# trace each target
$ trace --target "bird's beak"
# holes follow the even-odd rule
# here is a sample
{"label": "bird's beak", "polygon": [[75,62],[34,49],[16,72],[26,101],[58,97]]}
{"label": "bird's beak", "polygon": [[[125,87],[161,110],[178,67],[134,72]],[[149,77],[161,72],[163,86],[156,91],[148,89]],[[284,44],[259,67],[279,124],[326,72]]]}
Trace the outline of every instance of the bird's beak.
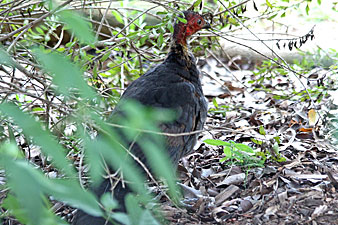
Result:
{"label": "bird's beak", "polygon": [[211,27],[210,23],[206,22],[204,26],[203,25],[202,29],[207,29],[211,28]]}

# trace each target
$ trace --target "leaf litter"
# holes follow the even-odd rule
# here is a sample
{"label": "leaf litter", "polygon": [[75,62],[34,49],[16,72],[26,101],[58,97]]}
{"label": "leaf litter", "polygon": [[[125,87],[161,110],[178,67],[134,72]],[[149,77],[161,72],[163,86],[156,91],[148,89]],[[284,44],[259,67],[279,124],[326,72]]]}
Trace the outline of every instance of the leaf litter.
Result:
{"label": "leaf litter", "polygon": [[[230,71],[212,59],[207,59],[201,67],[203,74],[203,88],[209,101],[209,115],[205,128],[207,132],[201,133],[196,152],[182,159],[178,171],[181,183],[185,186],[182,190],[188,190],[190,194],[184,191],[183,208],[176,208],[166,199],[162,199],[161,206],[164,210],[171,210],[172,214],[166,214],[166,218],[173,224],[332,224],[336,224],[338,220],[338,150],[329,134],[333,132],[327,115],[337,108],[334,91],[337,87],[337,81],[332,87],[332,80],[337,79],[335,74],[321,68],[316,68],[307,75],[302,76],[299,81],[292,75],[275,75],[257,82],[251,82],[258,79],[252,72],[243,70]],[[264,164],[255,164],[249,161],[243,161],[239,164],[230,159],[220,162],[225,156],[225,146],[209,145],[202,141],[211,139],[244,144],[252,148],[257,155],[265,157]],[[308,90],[317,90],[321,85],[329,90],[322,89],[325,93],[314,95],[309,99],[304,91],[303,83],[307,86]]]}
{"label": "leaf litter", "polygon": [[[205,128],[206,132],[201,133],[194,153],[182,159],[178,169],[180,184],[184,197],[179,208],[164,196],[160,196],[160,206],[165,217],[171,224],[283,224],[335,224],[338,219],[338,200],[336,191],[338,187],[338,155],[334,137],[336,125],[333,119],[327,116],[337,114],[337,75],[322,68],[316,68],[300,77],[301,82],[292,75],[273,75],[265,74],[266,79],[250,70],[229,70],[212,58],[204,61],[200,60],[200,68],[203,74],[202,80],[204,92],[209,101],[209,114]],[[42,155],[39,148],[26,142],[22,136],[17,136],[17,143],[24,149],[27,157],[35,164],[44,170],[49,177],[57,177],[55,170],[47,163],[49,158]],[[75,211],[63,203],[52,200],[54,213],[70,221]],[[302,83],[307,85],[308,89],[319,92],[311,100],[306,97]],[[229,146],[220,146],[205,144],[206,139],[220,140],[229,144]],[[243,147],[235,144],[243,144],[253,149],[254,157],[264,159],[264,163],[253,159],[253,153],[243,151]],[[83,155],[70,153],[70,157],[74,157],[76,166],[80,165]],[[62,128],[68,136],[74,132],[74,127],[70,124]],[[57,120],[58,115],[50,112],[51,120]],[[231,155],[231,160],[226,159],[226,153]],[[85,166],[80,169],[85,172],[89,169]],[[241,65],[241,68],[248,68],[253,66]],[[0,175],[0,185],[5,182]],[[62,100],[57,100],[57,105],[61,105]],[[36,105],[44,104],[36,100]],[[325,88],[318,90],[320,86]]]}

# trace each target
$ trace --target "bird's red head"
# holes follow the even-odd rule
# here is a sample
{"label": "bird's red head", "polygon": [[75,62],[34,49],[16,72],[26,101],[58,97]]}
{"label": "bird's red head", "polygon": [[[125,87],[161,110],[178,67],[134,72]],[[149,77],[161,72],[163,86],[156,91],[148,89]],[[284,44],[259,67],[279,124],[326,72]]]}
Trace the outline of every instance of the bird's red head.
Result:
{"label": "bird's red head", "polygon": [[192,11],[183,11],[187,23],[179,22],[174,25],[174,31],[173,38],[177,45],[178,44],[186,45],[186,41],[188,37],[192,35],[202,29],[209,28],[210,28],[210,24],[207,22],[205,20],[201,15],[196,12]]}

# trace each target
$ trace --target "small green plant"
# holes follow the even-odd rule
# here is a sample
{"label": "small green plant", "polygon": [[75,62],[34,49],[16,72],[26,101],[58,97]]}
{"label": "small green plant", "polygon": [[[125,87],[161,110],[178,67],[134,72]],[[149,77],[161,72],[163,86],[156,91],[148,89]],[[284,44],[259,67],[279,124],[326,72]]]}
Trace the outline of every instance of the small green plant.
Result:
{"label": "small green plant", "polygon": [[216,98],[213,98],[213,106],[215,107],[211,107],[209,110],[210,113],[215,114],[219,114],[224,117],[226,117],[226,112],[231,110],[232,109],[231,106],[227,105],[222,105],[218,104]]}
{"label": "small green plant", "polygon": [[225,141],[211,139],[207,139],[203,141],[207,144],[217,146],[224,146],[223,151],[225,155],[226,156],[221,159],[220,158],[220,162],[229,162],[230,164],[234,164],[243,166],[248,167],[263,167],[265,160],[266,159],[261,159],[257,157],[255,151],[250,147],[244,144],[234,142],[234,141],[227,142]]}
{"label": "small green plant", "polygon": [[261,149],[267,149],[256,153],[256,155],[264,159],[264,160],[268,159],[272,159],[274,161],[279,162],[283,162],[287,160],[280,154],[279,149],[280,141],[280,137],[278,136],[272,137],[274,138],[268,139],[266,136],[266,132],[263,126],[260,126],[259,128],[259,132],[260,134],[265,136],[265,140],[258,140],[254,138],[251,138],[251,141],[255,144],[261,146]]}

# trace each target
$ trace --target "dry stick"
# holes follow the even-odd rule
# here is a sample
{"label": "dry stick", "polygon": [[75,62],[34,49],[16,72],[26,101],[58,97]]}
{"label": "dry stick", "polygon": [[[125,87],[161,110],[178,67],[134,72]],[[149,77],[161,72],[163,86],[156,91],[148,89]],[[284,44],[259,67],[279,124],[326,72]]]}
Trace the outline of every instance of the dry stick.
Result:
{"label": "dry stick", "polygon": [[138,55],[139,56],[141,56],[147,60],[151,61],[152,62],[160,62],[164,60],[165,58],[165,57],[158,59],[153,59],[146,57],[143,53],[139,52],[142,50],[137,49],[132,42],[130,42],[131,46],[135,51]]}
{"label": "dry stick", "polygon": [[[140,165],[149,177],[155,184],[156,186],[160,187],[159,183],[156,180],[148,169],[146,165],[136,156],[131,152],[131,149],[135,142],[139,134],[137,135],[136,135],[133,142],[132,143],[129,147],[129,149],[128,149],[120,143],[118,143],[136,162]],[[122,128],[133,129],[129,127],[116,124],[108,124],[114,127]],[[99,131],[110,137],[112,137],[110,133],[105,131],[99,127],[96,127]],[[134,129],[136,130],[140,132],[148,133],[152,133],[153,132],[149,130],[148,132],[144,130],[140,129]],[[171,199],[166,193],[162,193],[169,199]],[[157,132],[155,133],[160,133],[158,132]]]}
{"label": "dry stick", "polygon": [[[108,41],[113,42],[118,36],[119,35],[128,27],[133,23],[140,17],[144,14],[145,14],[149,11],[153,9],[158,7],[159,6],[155,6],[153,7],[148,9],[144,11],[139,15],[132,20],[118,32],[115,36],[110,39],[105,41],[106,42]],[[103,52],[102,52],[98,55],[92,59],[91,60],[91,61],[95,61],[96,60],[109,51],[114,47],[112,47],[107,50]],[[89,60],[85,65],[91,62]]]}
{"label": "dry stick", "polygon": [[25,34],[25,32],[27,32],[30,27],[27,27],[27,28],[23,30],[24,31],[20,33],[14,40],[8,48],[7,50],[8,54],[10,51],[16,44],[21,37],[21,36]]}
{"label": "dry stick", "polygon": [[162,190],[159,183],[156,180],[146,166],[142,161],[131,152],[131,150],[134,144],[136,143],[137,139],[141,132],[139,134],[135,135],[135,137],[132,143],[129,147],[129,149],[127,149],[122,145],[121,145],[134,160],[140,165],[149,177],[155,184],[156,186],[160,188],[160,189],[163,193],[170,201],[172,199],[164,192]]}
{"label": "dry stick", "polygon": [[[236,133],[244,133],[241,131],[249,129],[257,129],[258,127],[259,126],[254,126],[248,127],[244,129],[236,129],[236,130],[229,128],[220,127],[208,126],[210,125],[207,126],[212,128],[210,129],[198,130],[190,132],[174,133],[169,133],[154,131],[150,130],[146,130],[138,128],[135,128],[118,124],[110,123],[106,123],[108,126],[125,129],[129,129],[145,133],[147,133],[165,136],[177,137],[181,136],[185,136],[202,133],[204,132],[217,131],[224,131]],[[99,127],[95,126],[94,126],[96,129],[103,133],[107,135],[111,135],[110,134]]]}
{"label": "dry stick", "polygon": [[[170,9],[175,12],[177,13],[181,13],[180,11],[176,9],[171,7],[167,4],[159,3],[162,1],[148,0],[143,0],[141,1],[149,2],[155,4],[157,4],[157,6],[161,6],[166,9],[168,9],[166,10]],[[185,3],[179,2],[183,4]],[[188,4],[187,2],[186,4]]]}
{"label": "dry stick", "polygon": [[117,33],[111,40],[112,41],[114,41],[115,38],[119,36],[117,35],[119,35],[133,23],[140,17],[144,14],[153,9],[158,7],[159,6],[156,6],[152,7],[144,11],[132,20]]}
{"label": "dry stick", "polygon": [[57,7],[51,11],[47,13],[39,18],[28,24],[12,32],[1,38],[0,37],[0,42],[4,41],[18,33],[32,27],[43,20],[44,19],[53,14],[57,11],[65,6],[71,2],[73,0],[68,0]]}
{"label": "dry stick", "polygon": [[[30,1],[27,3],[20,5],[22,6],[18,6],[14,8],[13,7],[13,11],[21,10],[25,11],[24,10],[30,6],[35,5],[39,3],[43,3],[44,1],[45,0],[41,0],[37,1]],[[18,5],[22,4],[20,3],[16,4]],[[25,0],[21,2],[27,1]]]}
{"label": "dry stick", "polygon": [[[238,7],[252,0],[247,0],[245,1],[244,1],[233,6],[229,8],[228,9],[228,10],[232,10],[233,9]],[[213,16],[217,16],[226,12],[227,12],[227,9],[225,9],[225,10],[222,11],[218,13],[213,15]],[[222,5],[224,6],[223,3]]]}
{"label": "dry stick", "polygon": [[9,2],[5,4],[0,5],[0,7],[1,7],[11,4],[12,4],[14,5],[12,5],[9,9],[6,9],[0,12],[0,15],[4,14],[7,10],[7,14],[6,16],[11,12],[15,10],[14,7],[21,4],[22,3],[28,0],[21,0],[21,1],[16,3],[16,5],[15,5],[12,3],[14,3],[14,1],[12,2]]}
{"label": "dry stick", "polygon": [[[7,18],[10,12],[13,11],[14,5],[15,4],[12,4],[10,8],[8,10],[6,14],[2,19],[1,24],[0,22],[0,27],[3,27],[1,26],[5,23],[4,22]],[[23,0],[19,3],[17,4],[20,4],[25,1],[27,0]],[[12,2],[7,3],[9,4],[13,3]],[[5,11],[4,9],[3,13]],[[2,12],[1,13],[2,15]]]}
{"label": "dry stick", "polygon": [[178,137],[179,136],[185,136],[195,134],[201,133],[207,131],[205,130],[199,130],[190,132],[176,133],[167,133],[155,131],[149,130],[145,130],[137,128],[134,128],[122,125],[110,123],[105,123],[108,125],[112,127],[127,129],[131,129],[137,131],[143,132],[146,133],[154,134],[166,136]]}
{"label": "dry stick", "polygon": [[111,6],[112,2],[112,0],[110,0],[109,4],[104,13],[104,15],[103,15],[96,34],[96,39],[98,39],[99,34],[102,28],[103,24],[104,21]]}

